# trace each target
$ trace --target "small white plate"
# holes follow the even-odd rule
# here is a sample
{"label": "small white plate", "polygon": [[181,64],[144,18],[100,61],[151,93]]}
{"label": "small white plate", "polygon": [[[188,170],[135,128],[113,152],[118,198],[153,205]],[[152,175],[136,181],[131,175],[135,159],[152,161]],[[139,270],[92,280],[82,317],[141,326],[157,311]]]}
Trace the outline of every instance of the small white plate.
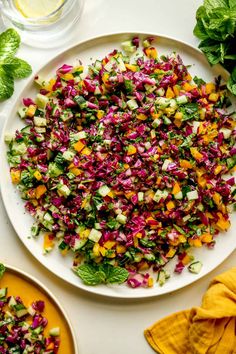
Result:
{"label": "small white plate", "polygon": [[[236,219],[235,215],[231,218],[232,226],[228,232],[220,234],[217,238],[216,246],[213,250],[209,250],[205,247],[192,251],[196,259],[202,261],[203,265],[201,272],[197,275],[193,275],[186,270],[180,275],[172,273],[175,261],[170,262],[167,267],[171,272],[171,277],[164,286],[160,287],[157,283],[153,288],[140,288],[134,289],[130,288],[125,285],[113,285],[111,286],[101,285],[93,287],[84,285],[80,279],[71,271],[72,260],[69,256],[63,257],[57,249],[45,256],[42,252],[42,239],[34,239],[30,238],[30,230],[33,223],[33,218],[24,210],[24,203],[21,199],[15,187],[12,185],[9,172],[9,168],[6,157],[7,147],[4,141],[5,134],[16,130],[22,128],[23,124],[17,115],[17,109],[23,97],[34,97],[37,91],[33,81],[23,90],[8,116],[4,127],[0,145],[1,152],[0,159],[0,179],[2,196],[7,213],[16,232],[24,244],[36,259],[40,262],[48,269],[61,278],[79,288],[101,295],[123,298],[141,298],[159,295],[174,291],[194,282],[208,273],[216,267],[227,258],[234,249],[236,245],[234,232],[236,224]],[[49,78],[54,76],[56,69],[65,63],[75,65],[81,60],[84,65],[92,63],[93,60],[103,57],[114,49],[120,49],[120,43],[138,35],[141,39],[151,36],[155,38],[154,42],[159,54],[169,54],[174,51],[180,54],[183,60],[185,65],[192,65],[189,71],[193,76],[196,75],[203,78],[204,80],[209,81],[220,75],[227,80],[227,73],[221,66],[217,65],[212,68],[208,63],[203,54],[198,50],[180,41],[159,35],[148,34],[144,33],[121,33],[94,38],[83,42],[65,51],[44,65],[43,68],[36,74],[42,77]]]}
{"label": "small white plate", "polygon": [[55,296],[51,292],[48,288],[43,285],[39,280],[19,269],[15,267],[9,265],[5,265],[6,270],[3,276],[0,280],[0,287],[8,287],[8,295],[15,296],[19,296],[26,305],[28,305],[35,301],[42,300],[45,304],[45,308],[43,314],[48,320],[48,324],[46,330],[51,328],[59,326],[61,331],[60,338],[61,342],[58,354],[64,354],[65,350],[69,349],[71,354],[78,354],[78,352],[75,335],[73,329],[69,320],[63,308]]}

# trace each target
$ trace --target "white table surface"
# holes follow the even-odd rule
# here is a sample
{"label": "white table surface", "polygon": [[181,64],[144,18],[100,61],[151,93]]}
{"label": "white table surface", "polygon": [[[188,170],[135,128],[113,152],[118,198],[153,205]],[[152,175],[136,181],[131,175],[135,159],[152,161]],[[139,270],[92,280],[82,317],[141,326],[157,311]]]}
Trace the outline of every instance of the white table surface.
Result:
{"label": "white table surface", "polygon": [[[140,300],[122,300],[102,297],[87,293],[71,286],[48,271],[27,251],[12,228],[1,201],[0,203],[0,261],[16,266],[36,277],[48,287],[62,303],[73,325],[76,335],[80,354],[148,354],[154,353],[145,340],[143,330],[157,320],[173,312],[199,305],[203,294],[211,278],[235,265],[236,251],[216,269],[200,280],[193,284],[173,293],[163,296]],[[140,32],[159,33],[174,37],[196,46],[198,42],[192,33],[195,22],[195,12],[201,1],[197,0],[172,0],[166,1],[158,0],[85,0],[85,5],[81,20],[73,29],[75,34],[68,45],[101,34],[115,32]],[[60,48],[49,49],[45,50],[22,45],[17,55],[28,60],[32,65],[34,72],[38,70],[40,66],[59,52]],[[0,104],[0,129],[2,129],[4,118],[18,94],[28,80],[23,80],[16,83],[14,96],[6,102]]]}

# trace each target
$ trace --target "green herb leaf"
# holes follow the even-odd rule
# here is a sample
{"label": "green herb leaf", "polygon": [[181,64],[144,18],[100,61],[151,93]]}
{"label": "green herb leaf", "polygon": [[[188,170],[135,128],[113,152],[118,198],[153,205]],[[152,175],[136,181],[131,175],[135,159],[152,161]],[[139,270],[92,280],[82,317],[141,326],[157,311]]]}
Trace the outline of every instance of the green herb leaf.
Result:
{"label": "green herb leaf", "polygon": [[20,43],[20,37],[18,33],[13,29],[8,29],[0,35],[0,61],[2,62],[6,58],[14,55],[19,47]]}
{"label": "green herb leaf", "polygon": [[117,266],[113,266],[108,264],[107,265],[103,265],[102,268],[106,275],[106,282],[109,283],[116,283],[120,284],[126,281],[128,277],[129,273],[126,269]]}
{"label": "green herb leaf", "polygon": [[0,278],[2,278],[4,274],[6,269],[5,267],[1,262],[0,265]]}
{"label": "green herb leaf", "polygon": [[94,266],[86,264],[84,264],[74,269],[75,273],[81,278],[86,285],[96,285],[101,284],[104,280],[104,276],[103,272],[97,270]]}
{"label": "green herb leaf", "polygon": [[204,6],[208,12],[209,11],[210,11],[218,7],[226,7],[227,9],[228,5],[228,1],[226,0],[204,0]]}
{"label": "green herb leaf", "polygon": [[119,267],[113,266],[109,264],[104,264],[99,266],[88,264],[84,264],[74,269],[75,273],[81,278],[86,285],[96,285],[104,283],[117,283],[119,284],[125,282],[128,277],[129,273],[126,269]]}
{"label": "green herb leaf", "polygon": [[10,71],[8,70],[4,70],[0,65],[0,100],[7,99],[11,97],[14,91],[14,80],[12,75]]}
{"label": "green herb leaf", "polygon": [[[14,58],[13,59],[12,64],[15,65],[15,69],[14,67],[13,70],[12,74],[14,78],[20,79],[28,77],[32,72],[32,69],[30,65],[25,61],[16,57]],[[4,65],[5,67],[5,62]]]}

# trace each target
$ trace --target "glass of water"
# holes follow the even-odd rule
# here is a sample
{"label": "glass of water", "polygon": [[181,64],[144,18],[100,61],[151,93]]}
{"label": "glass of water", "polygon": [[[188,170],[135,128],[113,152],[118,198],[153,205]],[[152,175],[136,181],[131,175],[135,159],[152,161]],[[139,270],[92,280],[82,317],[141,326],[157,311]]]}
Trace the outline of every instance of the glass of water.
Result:
{"label": "glass of water", "polygon": [[84,0],[0,0],[0,12],[3,22],[6,27],[14,27],[20,34],[23,42],[29,45],[39,47],[53,47],[61,45],[65,40],[69,38],[68,34],[69,30],[73,27],[80,17],[83,10]]}

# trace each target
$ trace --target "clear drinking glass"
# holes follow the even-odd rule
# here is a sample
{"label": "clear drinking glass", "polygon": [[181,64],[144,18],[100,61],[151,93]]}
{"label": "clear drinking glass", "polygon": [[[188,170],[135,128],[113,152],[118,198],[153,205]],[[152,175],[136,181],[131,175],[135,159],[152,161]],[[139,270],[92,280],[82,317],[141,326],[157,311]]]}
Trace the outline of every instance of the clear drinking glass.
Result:
{"label": "clear drinking glass", "polygon": [[[6,27],[13,27],[20,33],[22,41],[32,46],[41,47],[53,47],[58,46],[64,42],[69,38],[68,34],[72,32],[73,27],[80,17],[83,10],[84,0],[62,0],[57,3],[61,4],[45,16],[37,16],[37,10],[34,15],[35,16],[29,17],[25,16],[19,9],[18,2],[20,0],[0,0],[0,12],[3,22]],[[32,9],[34,5],[34,1],[36,1],[37,7],[40,5],[39,0],[35,0],[30,0],[30,6]],[[47,1],[50,3],[50,0],[41,1],[43,7]],[[24,0],[21,0],[20,4],[24,4]]]}

